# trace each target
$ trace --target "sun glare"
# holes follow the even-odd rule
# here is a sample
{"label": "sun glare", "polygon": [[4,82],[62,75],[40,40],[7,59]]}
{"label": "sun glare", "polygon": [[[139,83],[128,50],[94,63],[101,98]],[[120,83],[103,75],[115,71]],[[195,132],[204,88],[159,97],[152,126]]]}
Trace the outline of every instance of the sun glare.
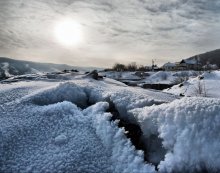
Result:
{"label": "sun glare", "polygon": [[82,32],[81,25],[76,21],[69,19],[67,19],[56,23],[54,31],[55,35],[56,38],[58,42],[65,46],[72,46],[76,45],[80,43],[82,39]]}

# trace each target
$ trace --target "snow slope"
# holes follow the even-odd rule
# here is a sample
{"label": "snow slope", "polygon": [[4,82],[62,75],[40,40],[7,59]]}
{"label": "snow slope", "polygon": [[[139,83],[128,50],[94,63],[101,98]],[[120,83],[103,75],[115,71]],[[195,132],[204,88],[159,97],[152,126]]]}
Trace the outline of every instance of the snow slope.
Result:
{"label": "snow slope", "polygon": [[[181,99],[168,93],[129,87],[120,82],[107,78],[97,81],[84,75],[68,74],[62,74],[62,78],[54,74],[53,78],[43,75],[37,75],[26,81],[24,77],[15,81],[13,77],[0,85],[0,172],[74,172],[108,172],[117,173],[121,172],[125,173],[178,172],[189,172],[207,170],[211,172],[220,170],[219,165],[219,138],[220,110],[219,105],[220,101],[218,99],[194,98],[189,98]],[[140,125],[143,133],[143,141],[148,149],[147,158],[147,162],[144,161],[144,153],[135,149],[131,142],[126,136],[124,128],[118,128],[118,121],[111,121],[112,114],[108,111],[113,103],[120,115],[120,118],[125,120],[134,124]],[[155,165],[160,169],[157,172]]]}
{"label": "snow slope", "polygon": [[164,90],[165,92],[170,93],[177,95],[181,95],[180,94],[187,96],[202,96],[216,98],[220,98],[219,85],[220,87],[220,71],[213,71],[211,72],[206,72],[201,75],[197,77],[191,78],[180,85],[176,85],[169,89]]}

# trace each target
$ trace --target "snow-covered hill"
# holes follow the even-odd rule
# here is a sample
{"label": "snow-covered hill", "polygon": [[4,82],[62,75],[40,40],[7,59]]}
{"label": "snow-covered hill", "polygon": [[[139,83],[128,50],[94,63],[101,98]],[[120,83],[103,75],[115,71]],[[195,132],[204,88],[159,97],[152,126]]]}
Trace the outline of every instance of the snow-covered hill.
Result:
{"label": "snow-covered hill", "polygon": [[[172,94],[138,88],[129,87],[122,83],[108,78],[95,80],[85,75],[74,73],[53,75],[53,78],[39,74],[26,80],[25,76],[16,80],[12,78],[0,84],[0,172],[54,172],[101,173],[105,172],[114,173],[148,173],[165,172],[169,173],[176,172],[220,172],[220,166],[220,113],[220,100],[207,98],[187,98],[180,99]],[[140,127],[140,132],[135,135],[136,129],[131,127]],[[137,150],[140,142],[144,151]],[[127,138],[131,132],[134,137]],[[128,126],[131,131],[125,131]],[[139,141],[132,143],[134,139]],[[115,115],[119,117],[114,119]]]}
{"label": "snow-covered hill", "polygon": [[207,63],[212,64],[216,64],[219,68],[220,66],[220,49],[216,49],[216,50],[211,51],[197,55],[193,56],[189,58],[187,58],[188,60],[193,59],[196,57],[199,57],[199,59],[201,63],[203,66],[207,64]]}
{"label": "snow-covered hill", "polygon": [[65,70],[69,70],[76,69],[82,71],[89,71],[94,69],[95,68],[85,67],[79,67],[62,64],[43,63],[40,63],[28,61],[24,61],[12,59],[8,58],[0,57],[0,79],[4,79],[15,75],[20,75],[37,73],[50,72],[56,72]]}

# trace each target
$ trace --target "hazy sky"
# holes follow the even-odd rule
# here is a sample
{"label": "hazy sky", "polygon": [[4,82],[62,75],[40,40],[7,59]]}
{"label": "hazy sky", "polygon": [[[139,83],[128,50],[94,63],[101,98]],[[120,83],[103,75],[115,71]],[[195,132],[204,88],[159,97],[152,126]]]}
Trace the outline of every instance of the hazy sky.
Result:
{"label": "hazy sky", "polygon": [[[161,64],[167,61],[177,61],[195,54],[204,52],[215,49],[220,48],[220,0],[0,0],[0,56],[10,57],[20,59],[45,62],[62,63],[83,66],[99,66],[106,67],[110,66],[116,62],[124,63],[135,62],[145,65],[150,64],[152,59],[156,59],[156,63]],[[59,43],[55,36],[54,31],[56,24],[66,19],[70,19],[79,23],[81,27],[82,40],[79,44],[71,46],[66,46]]]}

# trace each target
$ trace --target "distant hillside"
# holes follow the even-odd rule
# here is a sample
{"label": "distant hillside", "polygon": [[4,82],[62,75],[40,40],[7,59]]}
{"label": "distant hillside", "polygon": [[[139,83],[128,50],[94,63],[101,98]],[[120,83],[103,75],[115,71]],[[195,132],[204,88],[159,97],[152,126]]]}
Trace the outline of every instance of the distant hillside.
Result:
{"label": "distant hillside", "polygon": [[202,65],[206,65],[208,61],[210,64],[214,64],[218,65],[219,68],[220,66],[220,49],[218,49],[213,51],[212,51],[197,55],[194,56],[187,59],[192,59],[196,57],[200,57],[200,62],[201,60]]}
{"label": "distant hillside", "polygon": [[41,63],[28,61],[24,61],[18,60],[2,57],[0,57],[0,79],[3,78],[9,77],[12,75],[20,75],[32,73],[47,72],[53,72],[62,71],[66,69],[68,70],[75,69],[84,71],[88,71],[93,69],[95,68],[88,68],[65,65],[66,64],[59,64],[45,63]]}

